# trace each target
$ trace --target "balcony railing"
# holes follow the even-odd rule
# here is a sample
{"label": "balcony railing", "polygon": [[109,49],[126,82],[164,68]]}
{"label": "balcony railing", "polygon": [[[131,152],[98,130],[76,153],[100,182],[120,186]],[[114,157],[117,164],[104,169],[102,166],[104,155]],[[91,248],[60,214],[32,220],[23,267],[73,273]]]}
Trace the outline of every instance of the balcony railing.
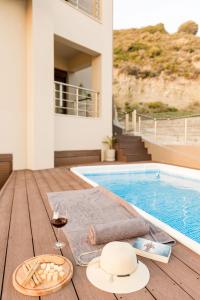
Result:
{"label": "balcony railing", "polygon": [[99,20],[100,20],[101,16],[101,10],[100,3],[101,5],[101,0],[64,0],[67,2],[72,5],[76,8],[95,18]]}
{"label": "balcony railing", "polygon": [[99,115],[99,93],[96,91],[89,89],[59,82],[55,81],[55,113],[60,114],[76,116],[89,117],[97,118]]}

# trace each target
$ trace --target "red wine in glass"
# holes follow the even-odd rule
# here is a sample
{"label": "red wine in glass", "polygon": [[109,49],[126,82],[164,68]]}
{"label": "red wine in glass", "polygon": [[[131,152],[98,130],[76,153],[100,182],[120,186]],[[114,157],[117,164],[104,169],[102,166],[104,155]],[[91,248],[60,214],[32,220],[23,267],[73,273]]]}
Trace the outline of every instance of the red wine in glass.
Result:
{"label": "red wine in glass", "polygon": [[51,221],[51,223],[52,225],[57,228],[61,228],[66,225],[68,220],[66,219],[68,218],[61,217],[56,219],[54,217]]}
{"label": "red wine in glass", "polygon": [[51,220],[51,224],[56,228],[58,229],[58,233],[57,238],[58,239],[54,246],[54,248],[58,250],[59,249],[63,249],[61,248],[65,247],[65,243],[60,241],[59,239],[60,233],[61,228],[65,226],[67,224],[68,220],[66,216],[66,212],[65,210],[61,210],[61,208],[60,207],[60,211],[53,212],[53,216]]}

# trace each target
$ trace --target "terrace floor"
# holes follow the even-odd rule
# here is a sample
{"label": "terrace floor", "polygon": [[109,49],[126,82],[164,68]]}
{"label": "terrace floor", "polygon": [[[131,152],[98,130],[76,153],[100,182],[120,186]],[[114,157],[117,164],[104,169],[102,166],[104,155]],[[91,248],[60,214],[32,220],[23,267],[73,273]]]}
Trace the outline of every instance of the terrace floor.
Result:
{"label": "terrace floor", "polygon": [[[46,193],[52,191],[57,191],[88,188],[88,184],[84,182],[69,171],[64,171],[64,169],[58,168],[56,169],[37,171],[17,171],[13,172],[6,185],[0,193],[0,282],[1,294],[0,299],[7,300],[21,300],[29,298],[16,292],[12,286],[12,274],[17,265],[21,263],[26,259],[36,255],[47,253],[60,253],[55,251],[52,246],[56,239],[56,234],[50,223],[51,211],[47,199]],[[173,249],[173,253],[169,263],[165,264],[145,259],[142,259],[148,267],[151,275],[150,280],[146,288],[138,292],[125,295],[116,295],[103,292],[92,286],[87,279],[85,273],[85,268],[74,265],[74,275],[71,283],[60,291],[49,296],[41,297],[41,299],[57,300],[117,300],[145,300],[160,299],[158,300],[177,299],[183,300],[190,299],[200,299],[200,256],[178,243]],[[62,254],[74,262],[69,246],[63,249]]]}

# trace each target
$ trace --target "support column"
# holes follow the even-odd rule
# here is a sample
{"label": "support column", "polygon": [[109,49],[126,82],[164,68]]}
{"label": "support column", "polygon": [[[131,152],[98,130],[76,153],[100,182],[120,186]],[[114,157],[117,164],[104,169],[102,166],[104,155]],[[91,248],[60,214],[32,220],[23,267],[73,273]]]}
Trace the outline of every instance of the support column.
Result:
{"label": "support column", "polygon": [[27,92],[27,168],[34,170],[40,169],[51,168],[54,166],[54,60],[53,58],[54,38],[50,11],[47,11],[48,7],[48,0],[33,0],[28,2],[27,27],[27,79],[28,83]]}

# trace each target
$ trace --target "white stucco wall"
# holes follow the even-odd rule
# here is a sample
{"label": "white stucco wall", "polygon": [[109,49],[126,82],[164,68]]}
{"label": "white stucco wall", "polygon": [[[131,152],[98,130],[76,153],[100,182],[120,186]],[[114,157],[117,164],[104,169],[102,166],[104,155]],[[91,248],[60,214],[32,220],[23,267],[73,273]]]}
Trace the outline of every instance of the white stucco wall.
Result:
{"label": "white stucco wall", "polygon": [[[35,126],[33,138],[30,143],[33,142],[32,149],[35,149],[37,155],[32,159],[40,162],[36,164],[36,168],[43,167],[51,167],[53,162],[51,154],[56,150],[96,149],[101,147],[102,139],[107,135],[112,135],[112,1],[103,0],[102,11],[102,23],[96,21],[79,11],[75,9],[62,0],[33,0],[35,23],[33,27],[35,42],[33,49],[38,52],[34,60],[35,73],[39,75],[33,78],[37,97],[37,101],[32,101],[35,108],[31,114],[34,119],[31,125]],[[100,91],[101,99],[100,110],[100,117],[96,119],[91,119],[67,116],[56,116],[52,108],[51,85],[49,81],[51,78],[53,70],[51,57],[53,46],[52,35],[59,36],[72,44],[80,46],[80,50],[92,55],[99,52],[101,64],[96,78],[92,78],[92,87]],[[54,116],[54,120],[52,124],[52,113]],[[51,144],[54,136],[54,145]],[[38,130],[42,125],[42,131]],[[94,62],[93,71],[96,67]],[[45,164],[41,163],[44,158]],[[46,151],[47,157],[44,157]],[[41,34],[37,35],[38,31]],[[39,49],[36,47],[40,45]]]}
{"label": "white stucco wall", "polygon": [[[112,133],[112,124],[111,120],[112,112],[112,7],[112,1],[103,0],[102,24],[96,21],[67,4],[65,0],[0,0],[0,34],[1,38],[0,57],[0,64],[1,68],[0,79],[0,153],[13,153],[14,159],[14,169],[21,169],[25,168],[36,169],[51,168],[54,164],[54,151],[59,150],[100,148],[102,138]],[[93,55],[97,53],[101,55],[101,63],[99,75],[92,79],[92,87],[99,90],[101,94],[101,116],[97,119],[88,119],[54,115],[54,83],[54,34],[82,47],[86,53]],[[84,140],[81,132],[83,130]],[[29,4],[26,10],[27,3]]]}
{"label": "white stucco wall", "polygon": [[52,14],[51,1],[47,0],[33,0],[29,2],[29,6],[27,22],[27,37],[28,41],[27,46],[27,54],[28,59],[27,78],[28,83],[27,88],[27,168],[35,170],[36,169],[42,169],[54,167],[54,105],[53,101],[54,97],[54,41],[53,29],[54,25],[52,18]]}
{"label": "white stucco wall", "polygon": [[90,67],[83,69],[79,71],[73,73],[69,73],[69,84],[76,85],[76,86],[80,86],[80,85],[85,88],[92,89],[92,71],[91,67]]}
{"label": "white stucco wall", "polygon": [[62,150],[86,150],[101,149],[102,145],[102,140],[105,135],[107,131],[107,125],[104,125],[100,119],[87,118],[81,117],[77,117],[60,115],[56,115],[55,120],[55,142],[57,151]]}
{"label": "white stucco wall", "polygon": [[[101,97],[100,110],[100,117],[96,119],[90,119],[79,117],[56,115],[55,120],[55,150],[96,149],[102,148],[102,139],[107,135],[112,135],[112,1],[103,0],[102,7],[102,24],[91,19],[70,7],[69,10],[71,10],[69,17],[66,22],[66,26],[63,26],[64,10],[65,1],[55,1],[56,8],[54,9],[55,23],[55,33],[77,44],[79,44],[88,48],[92,51],[99,53],[101,56],[101,62],[99,78],[96,78],[96,87],[92,85],[93,89],[99,89]],[[77,20],[76,26],[71,26],[73,23],[73,19]],[[95,82],[94,78],[92,81]]]}
{"label": "white stucco wall", "polygon": [[0,153],[12,153],[14,158],[14,169],[22,169],[26,167],[26,1],[24,0],[0,0],[0,36],[1,40],[0,45],[0,120]]}

